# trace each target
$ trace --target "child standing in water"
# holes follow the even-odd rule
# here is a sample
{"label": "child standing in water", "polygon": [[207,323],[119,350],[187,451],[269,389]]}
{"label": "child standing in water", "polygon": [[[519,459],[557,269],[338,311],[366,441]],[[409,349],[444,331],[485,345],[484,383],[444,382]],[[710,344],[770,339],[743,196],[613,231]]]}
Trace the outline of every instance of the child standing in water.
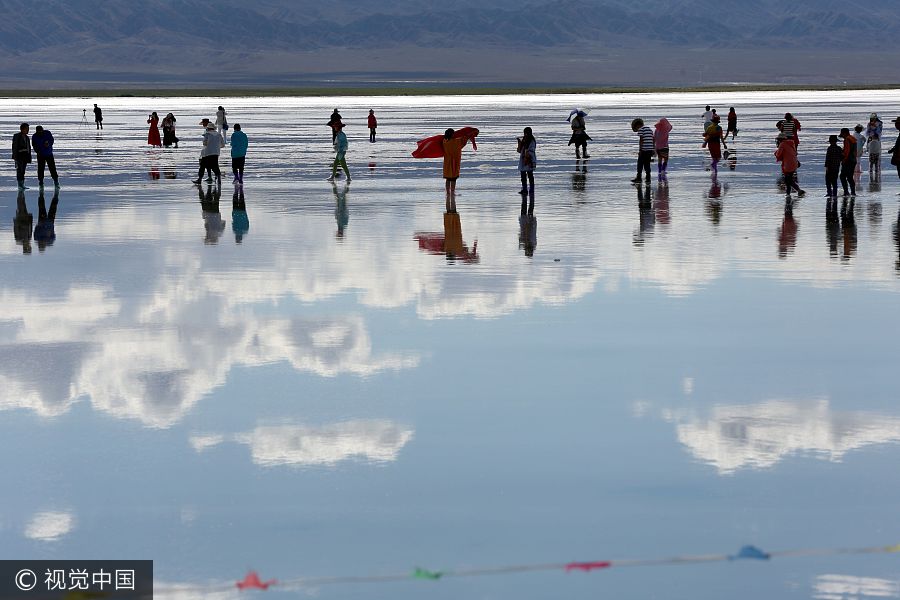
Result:
{"label": "child standing in water", "polygon": [[464,144],[464,140],[453,138],[455,132],[451,127],[445,131],[444,137],[441,141],[444,155],[443,158],[443,176],[445,179],[445,187],[448,203],[455,194],[456,182],[460,175],[462,149]]}
{"label": "child standing in water", "polygon": [[861,176],[861,159],[865,152],[867,143],[867,137],[864,133],[864,129],[861,124],[857,124],[854,129],[855,133],[854,137],[856,138],[857,144],[857,149],[856,151],[858,159],[856,165],[854,175],[858,180]]}
{"label": "child standing in water", "polygon": [[874,178],[875,182],[880,179],[880,156],[882,148],[880,137],[877,133],[873,133],[869,139],[867,148],[869,157],[869,171],[870,179]]}
{"label": "child standing in water", "polygon": [[[572,134],[568,144],[569,145],[575,144],[576,148],[576,159],[585,158],[589,158],[586,147],[587,141],[591,139],[586,132],[586,126],[584,117],[588,114],[576,108],[570,113],[569,120],[571,124]],[[584,150],[580,155],[579,149]]]}
{"label": "child standing in water", "polygon": [[637,173],[636,178],[632,180],[632,183],[640,183],[642,170],[646,173],[645,181],[650,182],[651,178],[651,163],[655,147],[654,134],[650,127],[646,126],[641,118],[637,118],[632,121],[631,126],[633,132],[637,133],[639,140],[639,150],[637,164]]}
{"label": "child standing in water", "polygon": [[655,126],[654,137],[654,142],[658,163],[658,177],[661,179],[665,177],[667,173],[667,167],[669,155],[669,134],[673,127],[666,118],[661,118]]}

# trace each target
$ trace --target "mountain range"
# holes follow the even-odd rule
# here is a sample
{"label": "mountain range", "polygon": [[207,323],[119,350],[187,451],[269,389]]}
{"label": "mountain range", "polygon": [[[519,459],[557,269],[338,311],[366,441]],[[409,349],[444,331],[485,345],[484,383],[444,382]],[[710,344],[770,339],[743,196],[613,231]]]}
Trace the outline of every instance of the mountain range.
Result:
{"label": "mountain range", "polygon": [[895,83],[897,69],[892,65],[890,41],[900,25],[896,0],[797,0],[788,4],[774,0],[519,0],[417,0],[396,0],[378,3],[355,0],[256,0],[251,3],[235,0],[145,0],[139,3],[119,0],[0,0],[0,86],[7,88],[88,87],[146,85],[164,87],[227,85],[256,86],[478,85],[555,86],[692,85],[719,83]]}

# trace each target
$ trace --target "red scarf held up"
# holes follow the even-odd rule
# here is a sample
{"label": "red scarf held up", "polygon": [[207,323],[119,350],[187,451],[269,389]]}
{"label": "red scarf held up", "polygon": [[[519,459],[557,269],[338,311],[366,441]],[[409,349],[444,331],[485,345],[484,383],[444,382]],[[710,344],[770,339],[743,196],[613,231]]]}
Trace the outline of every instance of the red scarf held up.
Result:
{"label": "red scarf held up", "polygon": [[[411,153],[414,158],[440,158],[444,156],[443,146],[441,142],[445,136],[437,135],[418,141],[416,150]],[[471,141],[474,150],[478,150],[475,139],[479,132],[478,128],[468,127],[464,127],[454,132],[453,139],[463,139],[463,146],[470,141]]]}

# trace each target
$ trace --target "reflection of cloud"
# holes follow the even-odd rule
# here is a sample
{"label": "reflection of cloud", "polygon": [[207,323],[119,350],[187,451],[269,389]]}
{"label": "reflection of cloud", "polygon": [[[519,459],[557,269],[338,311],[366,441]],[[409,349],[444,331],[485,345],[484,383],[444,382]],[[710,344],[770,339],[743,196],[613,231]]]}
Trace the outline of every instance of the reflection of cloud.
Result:
{"label": "reflection of cloud", "polygon": [[[356,420],[316,427],[301,425],[278,425],[258,426],[250,432],[233,436],[230,440],[249,446],[254,464],[265,466],[289,465],[296,466],[332,465],[345,460],[355,459],[367,462],[391,462],[396,460],[400,451],[413,437],[413,431],[386,420]],[[191,437],[191,444],[199,452],[228,440],[223,435],[196,435]]]}
{"label": "reflection of cloud", "polygon": [[208,586],[200,586],[193,584],[177,583],[154,581],[153,588],[153,596],[155,600],[236,600],[246,597],[246,593],[242,594],[236,587],[234,582],[226,583],[213,583]]}
{"label": "reflection of cloud", "polygon": [[774,465],[787,456],[807,453],[833,461],[839,461],[846,452],[869,445],[900,441],[900,418],[865,412],[836,412],[831,410],[827,400],[805,402],[785,401],[769,401],[756,405],[714,406],[708,418],[680,418],[670,415],[671,420],[678,420],[677,433],[679,441],[687,446],[698,459],[713,465],[722,473],[730,473],[742,468],[766,468]]}
{"label": "reflection of cloud", "polygon": [[47,541],[55,541],[69,533],[74,528],[75,520],[71,513],[67,512],[49,511],[36,513],[26,526],[24,534],[27,538],[36,540]]}
{"label": "reflection of cloud", "polygon": [[900,598],[900,582],[891,580],[877,578],[842,575],[828,574],[817,577],[814,584],[815,593],[814,598],[821,600],[862,600],[866,598]]}

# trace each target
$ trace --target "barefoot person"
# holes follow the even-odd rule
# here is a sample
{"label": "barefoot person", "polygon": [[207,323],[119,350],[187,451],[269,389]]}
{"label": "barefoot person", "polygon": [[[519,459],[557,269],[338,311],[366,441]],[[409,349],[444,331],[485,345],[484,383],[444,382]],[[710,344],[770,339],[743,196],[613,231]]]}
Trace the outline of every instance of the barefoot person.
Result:
{"label": "barefoot person", "polygon": [[451,198],[455,196],[456,182],[460,175],[462,149],[466,141],[454,137],[455,132],[452,128],[448,128],[445,132],[442,142],[443,154],[443,176],[445,179],[445,189],[449,203]]}

